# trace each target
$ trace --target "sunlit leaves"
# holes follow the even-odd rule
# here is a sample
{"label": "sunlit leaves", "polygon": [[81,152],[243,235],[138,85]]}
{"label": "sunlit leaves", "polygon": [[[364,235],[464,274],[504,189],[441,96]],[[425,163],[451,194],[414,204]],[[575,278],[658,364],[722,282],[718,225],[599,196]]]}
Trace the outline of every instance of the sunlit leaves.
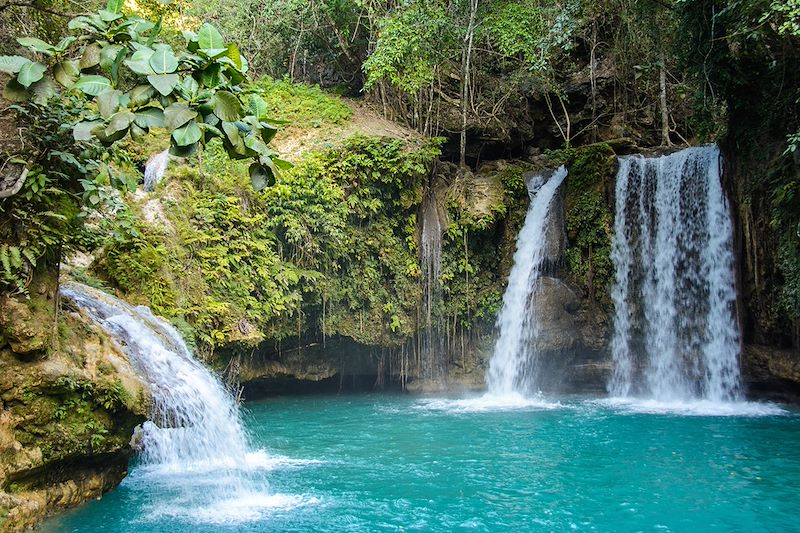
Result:
{"label": "sunlit leaves", "polygon": [[46,66],[37,62],[28,62],[21,67],[17,76],[17,80],[23,87],[28,88],[34,83],[42,79],[46,70]]}
{"label": "sunlit leaves", "polygon": [[29,59],[19,56],[0,56],[0,71],[9,74],[17,74],[23,66],[31,62]]}
{"label": "sunlit leaves", "polygon": [[87,75],[85,76],[81,76],[75,83],[73,87],[76,89],[81,91],[88,95],[96,96],[106,89],[111,88],[111,83],[109,79],[99,75]]}

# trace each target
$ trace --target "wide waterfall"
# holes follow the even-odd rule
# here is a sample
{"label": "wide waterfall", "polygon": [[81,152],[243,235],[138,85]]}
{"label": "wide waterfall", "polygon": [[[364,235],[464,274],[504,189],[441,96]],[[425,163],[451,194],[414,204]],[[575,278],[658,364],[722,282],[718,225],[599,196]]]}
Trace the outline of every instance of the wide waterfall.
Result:
{"label": "wide waterfall", "polygon": [[567,175],[567,169],[562,165],[547,180],[545,175],[536,176],[529,183],[530,203],[523,226],[517,238],[517,246],[507,288],[504,294],[502,308],[498,317],[499,336],[496,342],[487,374],[488,393],[495,396],[506,396],[523,394],[537,390],[536,377],[536,354],[532,347],[536,331],[535,307],[531,305],[531,300],[536,291],[546,248],[546,231],[552,200]]}
{"label": "wide waterfall", "polygon": [[661,401],[680,401],[700,399],[715,401],[732,401],[740,398],[739,337],[735,313],[735,295],[732,244],[732,226],[728,205],[720,183],[720,153],[715,145],[691,148],[660,157],[629,156],[620,158],[616,186],[616,214],[612,253],[616,271],[616,283],[612,293],[615,309],[612,349],[615,367],[608,389],[613,396],[642,396]]}
{"label": "wide waterfall", "polygon": [[242,426],[238,406],[221,381],[195,359],[178,332],[165,320],[156,316],[145,306],[135,307],[103,292],[81,284],[70,282],[61,287],[62,296],[84,312],[108,334],[126,354],[136,370],[149,384],[152,402],[149,420],[143,424],[140,438],[138,464],[122,486],[158,487],[169,497],[153,502],[152,517],[182,516],[203,522],[224,522],[252,519],[275,507],[292,507],[309,502],[303,497],[269,494],[266,471],[288,460],[250,449]]}

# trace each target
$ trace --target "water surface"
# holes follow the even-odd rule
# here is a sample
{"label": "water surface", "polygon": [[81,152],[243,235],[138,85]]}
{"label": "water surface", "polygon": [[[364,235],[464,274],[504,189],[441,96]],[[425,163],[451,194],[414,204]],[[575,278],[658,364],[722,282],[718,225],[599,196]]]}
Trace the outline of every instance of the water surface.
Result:
{"label": "water surface", "polygon": [[48,522],[41,531],[122,532],[416,531],[796,531],[800,496],[800,414],[758,404],[722,407],[711,405],[669,407],[653,403],[565,398],[554,401],[489,402],[484,399],[454,400],[400,396],[371,395],[367,396],[316,396],[273,399],[246,404],[245,422],[256,451],[247,458],[247,469],[172,473],[133,466],[129,477],[112,493]]}

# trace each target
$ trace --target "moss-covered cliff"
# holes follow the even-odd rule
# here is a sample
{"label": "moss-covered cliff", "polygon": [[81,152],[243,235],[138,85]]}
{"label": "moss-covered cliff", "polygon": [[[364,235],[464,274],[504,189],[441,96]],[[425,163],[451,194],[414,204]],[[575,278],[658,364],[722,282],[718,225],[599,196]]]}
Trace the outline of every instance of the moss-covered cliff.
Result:
{"label": "moss-covered cliff", "polygon": [[136,375],[123,354],[100,332],[77,314],[68,310],[55,314],[56,289],[54,276],[39,273],[30,287],[30,298],[0,297],[0,531],[18,531],[32,525],[53,510],[72,506],[99,495],[117,485],[125,474],[131,451],[129,442],[135,426],[143,420],[147,410],[147,389]]}

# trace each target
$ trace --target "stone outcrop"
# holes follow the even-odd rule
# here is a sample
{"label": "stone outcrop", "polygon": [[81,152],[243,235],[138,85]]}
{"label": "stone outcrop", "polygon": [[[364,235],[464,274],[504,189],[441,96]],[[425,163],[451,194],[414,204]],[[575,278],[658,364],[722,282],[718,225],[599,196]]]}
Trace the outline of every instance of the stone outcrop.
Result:
{"label": "stone outcrop", "polygon": [[147,410],[147,390],[124,356],[105,336],[76,313],[63,309],[54,328],[55,285],[52,280],[34,281],[30,289],[31,299],[0,296],[0,531],[18,531],[33,525],[54,510],[67,508],[96,497],[117,485],[125,475],[131,451],[129,443],[135,426],[143,421]]}
{"label": "stone outcrop", "polygon": [[742,375],[745,385],[750,396],[777,400],[796,402],[800,401],[800,353],[795,350],[783,350],[761,345],[746,345],[742,353]]}

